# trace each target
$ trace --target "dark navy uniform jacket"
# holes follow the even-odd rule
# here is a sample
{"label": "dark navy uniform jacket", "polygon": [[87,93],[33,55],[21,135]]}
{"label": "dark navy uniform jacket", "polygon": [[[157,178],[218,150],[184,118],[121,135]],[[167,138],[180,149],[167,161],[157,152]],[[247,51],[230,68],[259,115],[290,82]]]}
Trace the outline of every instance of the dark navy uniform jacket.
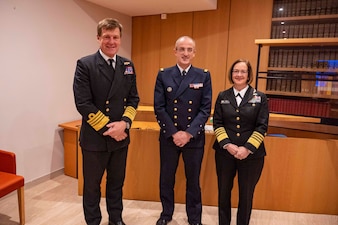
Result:
{"label": "dark navy uniform jacket", "polygon": [[82,58],[77,61],[73,87],[75,102],[77,109],[82,116],[82,123],[80,135],[80,144],[82,148],[92,151],[110,151],[126,147],[130,142],[129,135],[125,140],[117,142],[109,136],[102,136],[107,129],[106,125],[111,122],[123,120],[131,124],[136,114],[136,109],[139,102],[139,98],[136,85],[136,76],[133,63],[129,60],[120,56],[116,56],[115,74],[112,67],[110,67],[98,51],[94,54]]}
{"label": "dark navy uniform jacket", "polygon": [[235,144],[239,146],[243,146],[250,150],[253,154],[249,154],[248,158],[254,158],[266,156],[266,153],[263,141],[268,129],[269,112],[267,98],[265,94],[256,90],[250,86],[249,87],[239,106],[238,106],[234,95],[233,88],[231,88],[219,93],[215,105],[213,119],[214,130],[217,138],[213,146],[214,150],[219,150],[230,157],[234,157],[229,152],[223,149],[223,146],[229,143]]}
{"label": "dark navy uniform jacket", "polygon": [[207,120],[210,115],[212,94],[211,81],[210,73],[206,70],[204,70],[191,66],[188,72],[181,81],[182,77],[179,69],[176,65],[172,67],[164,69],[162,69],[158,72],[155,88],[154,97],[154,108],[156,117],[161,129],[160,132],[160,141],[163,143],[174,146],[172,135],[178,131],[185,131],[191,134],[194,137],[183,147],[192,148],[197,147],[199,148],[204,146],[205,138],[204,126]]}

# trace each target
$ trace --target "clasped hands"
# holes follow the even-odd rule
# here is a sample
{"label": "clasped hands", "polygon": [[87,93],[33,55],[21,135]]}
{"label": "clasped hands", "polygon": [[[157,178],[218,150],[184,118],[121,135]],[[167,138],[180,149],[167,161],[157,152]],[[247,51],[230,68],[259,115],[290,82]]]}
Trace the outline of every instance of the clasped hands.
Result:
{"label": "clasped hands", "polygon": [[125,121],[115,121],[117,122],[113,122],[106,125],[107,128],[108,126],[108,130],[103,133],[104,136],[109,136],[117,141],[121,141],[125,139],[129,135],[125,132],[126,126],[127,126]]}
{"label": "clasped hands", "polygon": [[243,146],[238,146],[234,144],[228,144],[225,149],[232,155],[236,158],[242,160],[246,158],[247,158],[247,157],[250,153],[248,149]]}
{"label": "clasped hands", "polygon": [[173,139],[173,143],[174,142],[176,146],[181,147],[182,147],[187,144],[190,140],[192,136],[191,134],[185,131],[180,131],[176,132],[176,133],[172,135]]}

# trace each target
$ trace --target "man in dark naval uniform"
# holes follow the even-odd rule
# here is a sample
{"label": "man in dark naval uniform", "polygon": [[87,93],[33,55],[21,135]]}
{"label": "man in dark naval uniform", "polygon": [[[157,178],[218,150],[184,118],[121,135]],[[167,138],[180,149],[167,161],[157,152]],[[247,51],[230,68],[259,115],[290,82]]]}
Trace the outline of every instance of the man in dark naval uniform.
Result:
{"label": "man in dark naval uniform", "polygon": [[96,53],[82,58],[77,61],[73,87],[76,107],[79,112],[82,116],[82,122],[80,136],[80,145],[82,149],[83,161],[84,190],[83,195],[83,205],[85,218],[87,225],[99,225],[102,218],[99,204],[101,196],[100,189],[100,185],[103,174],[106,169],[107,174],[106,187],[106,197],[107,209],[109,216],[109,225],[124,225],[122,218],[122,190],[125,177],[126,160],[128,147],[130,142],[129,135],[129,129],[136,114],[136,109],[139,102],[139,98],[136,85],[136,76],[133,64],[130,60],[116,55],[121,43],[122,25],[115,19],[107,18],[99,22],[97,29],[97,39],[100,45],[100,49]]}
{"label": "man in dark naval uniform", "polygon": [[192,66],[191,61],[195,55],[195,41],[189,37],[183,36],[176,41],[174,52],[177,59],[177,65],[172,67],[160,70],[157,77],[154,94],[154,108],[156,117],[161,129],[159,138],[160,144],[160,197],[163,209],[156,225],[165,225],[172,220],[174,209],[174,193],[175,175],[181,153],[183,158],[186,178],[186,208],[189,224],[194,225],[200,225],[202,212],[201,193],[199,180],[202,160],[204,152],[205,136],[204,126],[210,114],[212,97],[211,78],[209,72]]}

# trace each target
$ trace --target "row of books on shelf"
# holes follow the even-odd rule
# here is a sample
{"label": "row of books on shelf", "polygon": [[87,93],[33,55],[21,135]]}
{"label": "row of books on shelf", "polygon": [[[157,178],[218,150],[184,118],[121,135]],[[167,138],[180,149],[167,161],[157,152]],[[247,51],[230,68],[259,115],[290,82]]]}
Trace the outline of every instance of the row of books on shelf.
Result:
{"label": "row of books on shelf", "polygon": [[272,75],[268,75],[266,85],[266,91],[272,91],[287,92],[300,93],[301,91],[301,80],[299,76],[297,75],[292,76],[283,74],[274,74]]}
{"label": "row of books on shelf", "polygon": [[318,74],[320,75],[316,75],[315,80],[314,79],[313,75],[303,74],[302,76],[301,87],[301,91],[302,93],[315,94],[331,96],[338,96],[338,76],[333,76]]}
{"label": "row of books on shelf", "polygon": [[331,109],[331,107],[330,102],[326,102],[314,101],[298,99],[273,98],[272,98],[269,98],[269,99],[268,103],[270,112],[287,114],[304,116],[319,117],[330,117]]}
{"label": "row of books on shelf", "polygon": [[324,95],[328,97],[331,96],[338,96],[338,76],[319,75],[307,74],[269,74],[267,77],[266,87],[266,91],[282,92],[291,93],[299,93],[311,95]]}
{"label": "row of books on shelf", "polygon": [[337,0],[275,0],[273,6],[273,18],[280,17],[305,16],[316,15],[320,15],[337,14],[338,12],[338,5]]}
{"label": "row of books on shelf", "polygon": [[271,31],[271,38],[273,39],[288,38],[313,38],[334,37],[338,37],[338,21],[333,21],[335,22],[321,23],[312,23],[294,24],[286,22],[282,23],[273,23]]}
{"label": "row of books on shelf", "polygon": [[294,47],[296,48],[284,47],[270,47],[269,57],[269,61],[268,66],[271,67],[296,68],[303,68],[326,69],[329,71],[335,71],[338,67],[338,47],[324,47],[300,48]]}

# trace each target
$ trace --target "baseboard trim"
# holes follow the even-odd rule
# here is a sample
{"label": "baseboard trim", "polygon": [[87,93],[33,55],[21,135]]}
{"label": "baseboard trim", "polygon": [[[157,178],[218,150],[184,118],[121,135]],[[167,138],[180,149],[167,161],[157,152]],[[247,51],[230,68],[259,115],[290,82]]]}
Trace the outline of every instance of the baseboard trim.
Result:
{"label": "baseboard trim", "polygon": [[28,182],[26,183],[25,184],[25,189],[27,189],[31,187],[46,181],[52,179],[56,177],[64,174],[64,168],[57,170],[51,173],[36,179]]}

